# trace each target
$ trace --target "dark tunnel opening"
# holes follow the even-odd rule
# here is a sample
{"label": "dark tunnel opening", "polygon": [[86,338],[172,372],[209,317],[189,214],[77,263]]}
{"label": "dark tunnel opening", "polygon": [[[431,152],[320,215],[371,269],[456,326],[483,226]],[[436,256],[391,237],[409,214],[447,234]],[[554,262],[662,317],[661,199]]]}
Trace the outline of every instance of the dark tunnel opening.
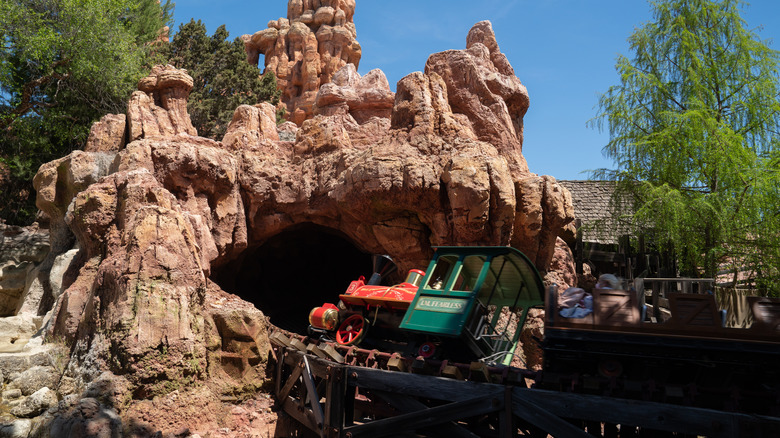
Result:
{"label": "dark tunnel opening", "polygon": [[339,295],[345,292],[350,283],[361,275],[369,278],[372,273],[371,255],[363,252],[352,243],[342,232],[309,223],[291,227],[273,237],[259,247],[245,251],[241,259],[223,267],[213,273],[212,278],[223,290],[232,293],[253,304],[269,318],[272,324],[289,331],[305,334],[310,310],[326,302],[337,303]]}

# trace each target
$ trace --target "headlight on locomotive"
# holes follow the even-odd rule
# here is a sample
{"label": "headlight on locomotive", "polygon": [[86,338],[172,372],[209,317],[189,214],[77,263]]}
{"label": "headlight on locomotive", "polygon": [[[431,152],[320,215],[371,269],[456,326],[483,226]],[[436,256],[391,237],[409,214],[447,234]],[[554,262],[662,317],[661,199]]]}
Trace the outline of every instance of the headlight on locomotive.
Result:
{"label": "headlight on locomotive", "polygon": [[310,313],[309,318],[310,325],[313,327],[330,331],[335,330],[338,325],[339,319],[337,306],[326,302],[323,306],[314,308]]}

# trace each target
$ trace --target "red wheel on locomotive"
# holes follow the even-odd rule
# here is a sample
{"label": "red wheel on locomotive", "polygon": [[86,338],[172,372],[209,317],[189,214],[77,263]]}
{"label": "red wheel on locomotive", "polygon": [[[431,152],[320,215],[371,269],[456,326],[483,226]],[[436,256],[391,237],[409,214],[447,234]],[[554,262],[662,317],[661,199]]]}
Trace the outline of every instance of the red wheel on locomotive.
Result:
{"label": "red wheel on locomotive", "polygon": [[358,314],[353,314],[344,320],[336,331],[336,341],[342,345],[356,345],[363,339],[367,331],[367,322],[363,316]]}
{"label": "red wheel on locomotive", "polygon": [[418,351],[418,355],[423,357],[427,359],[427,358],[431,358],[434,355],[436,348],[435,344],[431,342],[425,342],[419,347]]}

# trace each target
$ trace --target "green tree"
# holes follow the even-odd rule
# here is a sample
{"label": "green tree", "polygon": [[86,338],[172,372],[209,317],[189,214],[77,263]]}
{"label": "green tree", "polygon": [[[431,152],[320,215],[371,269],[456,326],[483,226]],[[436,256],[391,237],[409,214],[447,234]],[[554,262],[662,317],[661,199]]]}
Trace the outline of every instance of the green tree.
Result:
{"label": "green tree", "polygon": [[711,277],[725,264],[751,269],[764,283],[758,285],[775,293],[780,289],[778,245],[780,201],[778,190],[778,129],[780,122],[778,55],[748,29],[739,12],[743,4],[740,0],[663,0],[651,3],[655,20],[638,29],[628,38],[634,58],[618,57],[616,68],[620,76],[620,83],[610,88],[599,100],[600,111],[594,121],[599,128],[608,127],[610,140],[602,152],[616,163],[616,170],[599,169],[593,176],[617,181],[617,197],[629,195],[634,203],[634,213],[626,218],[656,242],[676,251],[682,274]]}
{"label": "green tree", "polygon": [[167,0],[161,5],[155,0],[0,0],[0,132],[0,178],[3,188],[0,198],[0,217],[11,223],[29,223],[35,216],[34,193],[31,183],[32,177],[42,163],[58,158],[83,145],[92,123],[107,112],[123,113],[129,96],[150,66],[149,56],[153,48],[151,43],[159,39],[161,30],[171,19],[172,4]]}
{"label": "green tree", "polygon": [[232,41],[228,40],[229,34],[224,25],[220,26],[211,37],[207,36],[205,25],[200,21],[192,20],[188,23],[182,24],[169,47],[169,63],[177,67],[186,69],[193,78],[194,86],[188,101],[188,110],[194,125],[201,136],[219,139],[223,136],[236,108],[243,104],[254,104],[264,101],[277,105],[281,93],[277,88],[276,80],[273,74],[267,74],[261,77],[257,66],[247,63],[243,42],[237,38]]}

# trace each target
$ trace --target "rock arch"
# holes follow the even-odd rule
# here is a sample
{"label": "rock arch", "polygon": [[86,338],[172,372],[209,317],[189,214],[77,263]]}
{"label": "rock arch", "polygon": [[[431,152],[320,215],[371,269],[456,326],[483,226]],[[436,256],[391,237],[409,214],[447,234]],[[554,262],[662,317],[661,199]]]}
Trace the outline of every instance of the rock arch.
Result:
{"label": "rock arch", "polygon": [[295,332],[304,333],[306,328],[308,312],[314,307],[326,302],[336,302],[338,294],[344,292],[351,281],[362,275],[368,278],[371,273],[371,254],[341,232],[308,222],[304,222],[290,227],[273,236],[259,246],[247,249],[236,259],[214,270],[211,277],[224,291],[232,293],[253,304],[267,316],[274,325]]}

